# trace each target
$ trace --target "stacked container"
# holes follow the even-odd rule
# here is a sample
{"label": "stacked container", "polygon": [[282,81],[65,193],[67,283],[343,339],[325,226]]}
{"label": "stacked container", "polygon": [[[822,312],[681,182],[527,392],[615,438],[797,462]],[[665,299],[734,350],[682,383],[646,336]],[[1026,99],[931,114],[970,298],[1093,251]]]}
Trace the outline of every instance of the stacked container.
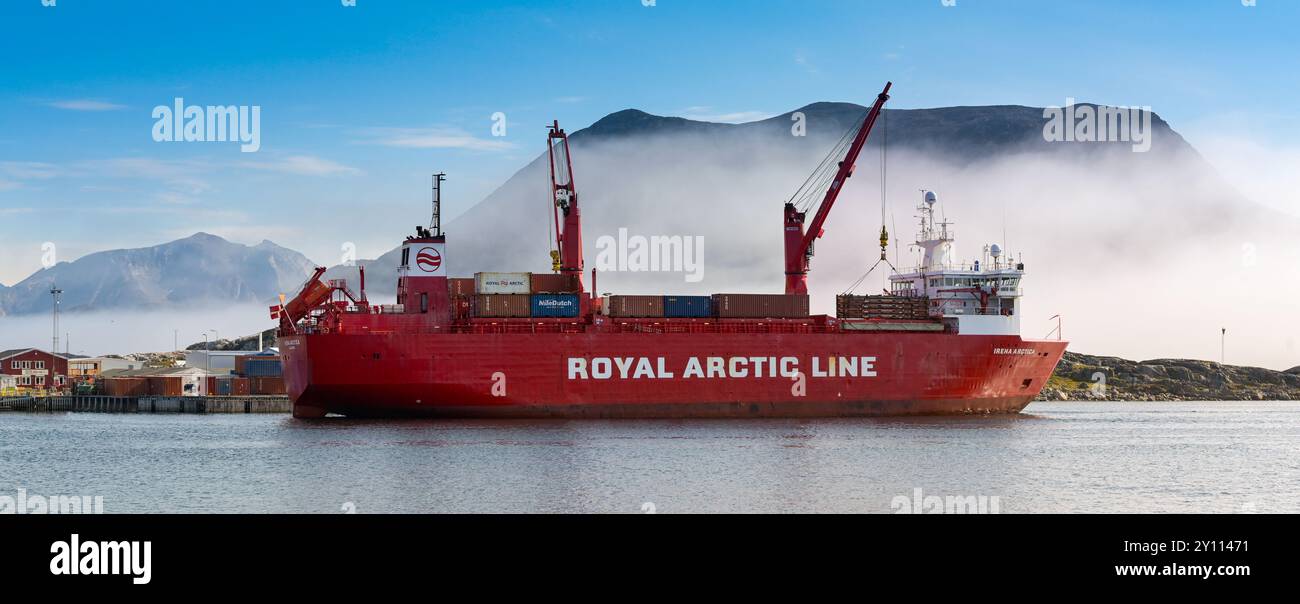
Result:
{"label": "stacked container", "polygon": [[713,316],[713,302],[711,296],[663,296],[663,316],[677,318],[705,318]]}
{"label": "stacked container", "polygon": [[634,318],[643,317],[653,318],[664,317],[664,295],[617,295],[609,297],[608,315],[612,317]]}
{"label": "stacked container", "polygon": [[525,318],[531,315],[532,296],[526,294],[478,294],[475,298],[475,314],[480,317],[499,318]]}
{"label": "stacked container", "polygon": [[273,377],[282,375],[282,362],[280,356],[255,356],[247,359],[244,364],[244,370],[243,375],[250,377]]}
{"label": "stacked container", "polygon": [[714,310],[719,318],[804,318],[809,316],[809,295],[765,294],[713,294]]}
{"label": "stacked container", "polygon": [[578,296],[574,294],[533,294],[531,298],[531,317],[578,317],[580,307]]}
{"label": "stacked container", "polygon": [[461,296],[469,296],[475,293],[475,278],[450,278],[448,281],[450,295],[454,298]]}
{"label": "stacked container", "polygon": [[531,273],[531,293],[535,294],[550,293],[573,293],[578,291],[578,279],[575,273]]}
{"label": "stacked container", "polygon": [[282,377],[254,377],[247,380],[249,391],[252,395],[282,395],[286,394],[286,390],[284,381]]}
{"label": "stacked container", "polygon": [[532,294],[532,283],[531,274],[526,272],[503,273],[499,272],[481,272],[475,274],[475,294]]}

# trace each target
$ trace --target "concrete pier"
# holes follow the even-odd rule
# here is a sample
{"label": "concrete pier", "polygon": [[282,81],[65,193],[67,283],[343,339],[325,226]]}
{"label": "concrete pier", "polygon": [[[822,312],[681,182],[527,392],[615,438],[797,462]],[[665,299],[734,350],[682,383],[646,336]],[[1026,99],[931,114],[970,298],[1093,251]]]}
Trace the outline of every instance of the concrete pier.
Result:
{"label": "concrete pier", "polygon": [[0,411],[124,413],[177,413],[200,414],[233,413],[291,413],[291,404],[286,396],[223,396],[201,397],[192,396],[170,397],[121,397],[85,395],[81,396],[21,397],[0,399]]}

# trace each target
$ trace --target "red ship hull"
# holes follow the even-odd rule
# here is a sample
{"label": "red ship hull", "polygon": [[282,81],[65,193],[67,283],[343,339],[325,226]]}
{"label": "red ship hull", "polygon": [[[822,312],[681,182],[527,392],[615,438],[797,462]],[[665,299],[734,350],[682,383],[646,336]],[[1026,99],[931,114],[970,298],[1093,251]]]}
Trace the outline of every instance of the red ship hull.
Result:
{"label": "red ship hull", "polygon": [[1049,378],[1067,346],[1063,341],[1027,341],[1017,336],[879,332],[769,333],[611,333],[587,331],[572,333],[333,333],[281,336],[287,390],[293,401],[295,417],[313,418],[335,413],[351,417],[664,418],[727,417],[820,417],[1016,413],[1034,399]]}

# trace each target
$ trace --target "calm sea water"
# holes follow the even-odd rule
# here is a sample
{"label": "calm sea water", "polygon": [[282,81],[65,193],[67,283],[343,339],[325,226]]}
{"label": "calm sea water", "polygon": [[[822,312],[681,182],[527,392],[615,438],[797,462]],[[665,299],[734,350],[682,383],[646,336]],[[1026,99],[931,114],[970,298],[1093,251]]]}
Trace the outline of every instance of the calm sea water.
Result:
{"label": "calm sea water", "polygon": [[891,512],[896,497],[922,495],[997,497],[1000,512],[1300,512],[1300,403],[1034,403],[1020,416],[890,419],[698,421],[296,421],[286,416],[210,415],[0,414],[0,496],[16,497],[19,487],[38,495],[102,495],[107,512],[629,512]]}

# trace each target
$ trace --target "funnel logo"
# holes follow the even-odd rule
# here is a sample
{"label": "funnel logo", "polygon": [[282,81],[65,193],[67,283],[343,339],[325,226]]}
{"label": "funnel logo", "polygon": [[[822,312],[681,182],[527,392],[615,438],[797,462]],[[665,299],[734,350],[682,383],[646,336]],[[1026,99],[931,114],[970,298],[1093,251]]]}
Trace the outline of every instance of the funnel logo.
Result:
{"label": "funnel logo", "polygon": [[442,259],[438,250],[432,247],[426,247],[419,250],[416,257],[416,264],[422,271],[432,273],[438,271],[441,265]]}

